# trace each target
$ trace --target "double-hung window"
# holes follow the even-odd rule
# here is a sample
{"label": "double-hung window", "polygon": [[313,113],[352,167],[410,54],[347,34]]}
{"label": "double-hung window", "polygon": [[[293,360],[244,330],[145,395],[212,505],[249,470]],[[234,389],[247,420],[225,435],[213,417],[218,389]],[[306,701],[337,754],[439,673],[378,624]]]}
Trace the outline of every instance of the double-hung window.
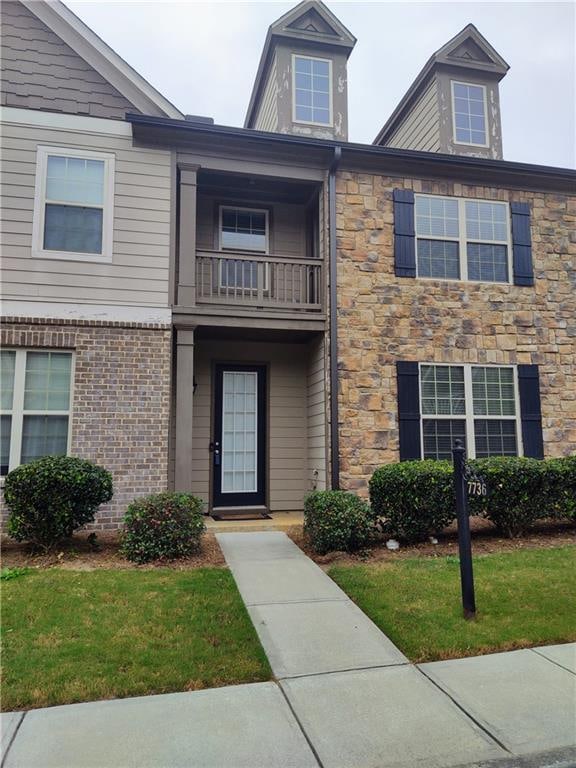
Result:
{"label": "double-hung window", "polygon": [[510,282],[511,262],[509,207],[507,203],[425,195],[415,195],[415,224],[417,247],[417,273],[419,277],[492,282]]}
{"label": "double-hung window", "polygon": [[[264,254],[268,252],[269,231],[268,211],[264,210],[239,207],[221,206],[220,211],[220,249],[255,252]],[[258,262],[245,259],[221,259],[220,278],[220,286],[224,288],[239,288],[255,290],[258,282]]]}
{"label": "double-hung window", "polygon": [[460,439],[466,447],[468,456],[478,458],[494,456],[513,456],[519,454],[519,414],[516,374],[515,367],[509,366],[444,365],[420,364],[420,385],[422,456],[426,459],[451,459],[454,439]]}
{"label": "double-hung window", "polygon": [[293,66],[293,121],[301,123],[307,123],[328,126],[332,125],[332,92],[331,88],[332,74],[332,64],[331,60],[315,58],[293,54],[292,60]]}
{"label": "double-hung window", "polygon": [[72,369],[72,352],[17,349],[19,350],[3,350],[0,354],[1,386],[1,471],[2,475],[19,465],[47,455],[65,455],[68,450],[70,435],[71,391]]}
{"label": "double-hung window", "polygon": [[452,100],[454,137],[456,143],[482,147],[487,147],[487,125],[486,92],[485,86],[475,84],[452,81]]}
{"label": "double-hung window", "polygon": [[114,184],[114,155],[68,148],[39,146],[37,150],[37,161],[33,243],[33,254],[37,257],[95,261],[112,261],[113,200]]}

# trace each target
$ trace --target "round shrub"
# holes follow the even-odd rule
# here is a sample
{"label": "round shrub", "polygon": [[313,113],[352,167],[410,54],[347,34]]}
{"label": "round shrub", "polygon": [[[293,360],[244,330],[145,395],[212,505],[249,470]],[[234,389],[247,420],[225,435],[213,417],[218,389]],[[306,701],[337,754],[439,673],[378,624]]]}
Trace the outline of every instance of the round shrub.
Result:
{"label": "round shrub", "polygon": [[423,540],[433,534],[440,532],[455,519],[455,507],[452,464],[448,461],[418,460],[385,465],[375,471],[369,483],[371,506],[382,530],[386,534],[409,542]]}
{"label": "round shrub", "polygon": [[155,560],[171,560],[189,556],[199,550],[201,537],[205,529],[202,511],[203,501],[191,494],[165,492],[135,499],[128,507],[124,519],[124,531],[122,537],[122,553],[130,560],[137,563],[144,563]]}
{"label": "round shrub", "polygon": [[304,505],[304,533],[316,553],[323,554],[332,551],[341,551],[352,552],[367,546],[371,541],[375,532],[374,523],[369,506],[352,492],[335,491],[314,491],[307,495]]}
{"label": "round shrub", "polygon": [[61,540],[72,535],[75,530],[92,521],[100,505],[111,500],[113,493],[112,476],[108,471],[86,460],[69,456],[48,456],[15,468],[5,478],[4,497],[10,512],[8,523],[8,534],[18,541],[26,541],[46,552]]}

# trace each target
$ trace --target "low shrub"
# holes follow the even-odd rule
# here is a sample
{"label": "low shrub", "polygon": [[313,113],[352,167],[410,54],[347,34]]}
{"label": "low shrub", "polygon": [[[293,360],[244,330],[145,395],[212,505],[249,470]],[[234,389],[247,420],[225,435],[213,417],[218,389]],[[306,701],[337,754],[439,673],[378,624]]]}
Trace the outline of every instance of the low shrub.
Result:
{"label": "low shrub", "polygon": [[136,499],[129,505],[125,514],[121,550],[127,559],[137,563],[144,563],[155,560],[171,560],[189,556],[198,551],[200,547],[201,537],[205,530],[205,526],[202,511],[203,504],[202,500],[190,494],[165,492]]}
{"label": "low shrub", "polygon": [[521,536],[535,521],[551,516],[545,494],[547,462],[535,459],[522,457],[493,457],[469,461],[471,467],[485,478],[489,494],[485,497],[469,496],[469,508],[470,514],[482,515],[493,523],[501,534],[511,538]]}
{"label": "low shrub", "polygon": [[544,480],[545,486],[543,491],[547,504],[547,508],[551,517],[576,520],[576,455],[566,457],[546,460],[546,471]]}
{"label": "low shrub", "polygon": [[27,542],[47,552],[61,540],[71,536],[75,530],[92,521],[100,505],[111,500],[113,493],[112,476],[108,471],[86,460],[69,456],[48,456],[15,468],[5,478],[4,497],[10,512],[8,523],[8,533],[14,540]]}
{"label": "low shrub", "polygon": [[455,518],[452,465],[449,461],[417,460],[385,465],[375,471],[369,483],[371,506],[384,534],[410,542],[423,540],[447,527]]}
{"label": "low shrub", "polygon": [[354,494],[350,492],[333,490],[334,491],[314,491],[307,495],[304,505],[304,534],[316,553],[324,554],[330,551],[341,551],[352,552],[363,548],[372,541],[375,531],[374,521],[369,506]]}

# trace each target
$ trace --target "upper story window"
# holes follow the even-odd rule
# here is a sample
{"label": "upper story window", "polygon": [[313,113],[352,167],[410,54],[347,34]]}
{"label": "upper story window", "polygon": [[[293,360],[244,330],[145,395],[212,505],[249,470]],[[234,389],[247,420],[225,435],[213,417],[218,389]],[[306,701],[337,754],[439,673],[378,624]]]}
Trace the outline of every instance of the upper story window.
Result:
{"label": "upper story window", "polygon": [[420,364],[421,424],[422,456],[427,459],[452,459],[451,451],[456,438],[461,439],[467,450],[467,455],[473,458],[483,458],[494,456],[518,455],[519,413],[515,368],[507,366],[442,365]]}
{"label": "upper story window", "polygon": [[34,221],[33,252],[36,257],[107,261],[112,259],[113,199],[114,181],[114,155],[64,148],[38,147]]}
{"label": "upper story window", "polygon": [[293,118],[295,122],[308,123],[328,126],[332,125],[332,106],[331,77],[332,62],[329,60],[297,55],[293,55],[293,92],[294,96],[293,109]]}
{"label": "upper story window", "polygon": [[484,147],[488,146],[487,135],[486,90],[484,86],[474,84],[452,81],[452,102],[454,126],[454,140],[459,143]]}
{"label": "upper story window", "polygon": [[239,207],[220,207],[220,249],[226,249],[256,251],[266,253],[268,249],[268,211],[264,210]]}
{"label": "upper story window", "polygon": [[19,350],[2,350],[0,359],[1,381],[1,431],[0,474],[4,475],[15,467],[46,455],[65,455],[68,450],[70,434],[70,417],[72,353],[68,352],[17,349]]}
{"label": "upper story window", "polygon": [[511,271],[510,260],[511,256],[510,237],[509,208],[508,203],[421,195],[415,195],[415,217],[417,249],[417,273],[419,277],[494,282],[509,282]]}

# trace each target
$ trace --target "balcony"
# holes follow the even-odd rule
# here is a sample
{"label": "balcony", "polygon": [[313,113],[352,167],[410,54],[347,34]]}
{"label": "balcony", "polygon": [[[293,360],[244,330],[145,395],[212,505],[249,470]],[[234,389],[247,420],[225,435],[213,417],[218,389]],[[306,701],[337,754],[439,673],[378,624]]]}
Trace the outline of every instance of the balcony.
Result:
{"label": "balcony", "polygon": [[225,252],[202,250],[196,252],[196,304],[201,305],[225,305],[235,308],[242,307],[275,311],[305,313],[321,313],[323,309],[322,300],[324,289],[323,261],[317,258],[298,258],[229,251]]}

